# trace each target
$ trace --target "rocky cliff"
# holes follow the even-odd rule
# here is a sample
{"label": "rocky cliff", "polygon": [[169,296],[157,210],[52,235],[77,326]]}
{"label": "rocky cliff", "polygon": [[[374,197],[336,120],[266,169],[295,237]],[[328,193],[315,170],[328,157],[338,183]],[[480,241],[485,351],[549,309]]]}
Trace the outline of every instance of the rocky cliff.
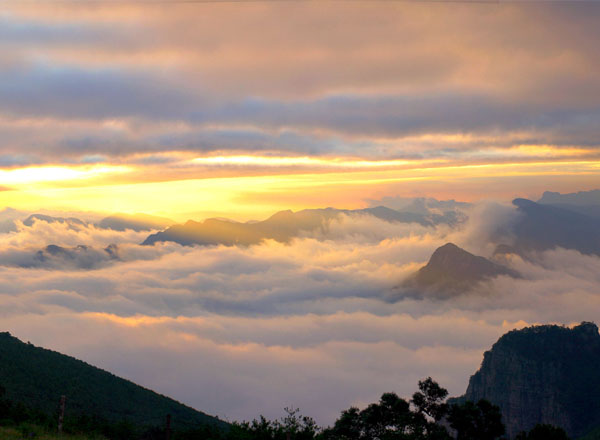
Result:
{"label": "rocky cliff", "polygon": [[464,399],[475,401],[486,399],[500,407],[509,437],[513,439],[520,430],[528,430],[539,423],[550,424],[562,427],[573,439],[581,436],[600,425],[600,335],[595,324],[585,322],[571,329],[555,325],[536,326],[510,332],[501,337],[485,355],[481,367],[471,378]]}

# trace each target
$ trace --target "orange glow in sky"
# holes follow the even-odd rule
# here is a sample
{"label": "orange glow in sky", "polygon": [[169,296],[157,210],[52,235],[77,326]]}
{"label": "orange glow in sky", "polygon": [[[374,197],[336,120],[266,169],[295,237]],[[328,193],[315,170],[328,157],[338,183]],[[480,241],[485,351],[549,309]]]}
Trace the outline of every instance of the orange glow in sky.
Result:
{"label": "orange glow in sky", "polygon": [[[523,182],[544,181],[554,178],[568,179],[574,186],[594,179],[600,171],[600,161],[594,160],[491,163],[468,163],[435,161],[323,159],[303,157],[213,156],[183,162],[202,166],[200,170],[188,170],[183,180],[177,167],[165,168],[160,179],[154,181],[136,180],[145,174],[161,174],[161,168],[108,165],[87,167],[61,166],[18,168],[0,172],[0,184],[4,187],[0,199],[4,205],[33,211],[41,206],[54,209],[112,212],[143,212],[171,217],[179,221],[214,216],[226,216],[245,220],[265,217],[279,210],[331,206],[353,208],[366,206],[364,200],[389,195],[451,195],[464,201],[500,195],[508,198],[520,193]],[[212,172],[223,167],[242,167],[236,174],[223,177]],[[490,179],[497,179],[496,189],[482,194],[479,187]],[[277,174],[270,171],[271,167],[277,168]]]}

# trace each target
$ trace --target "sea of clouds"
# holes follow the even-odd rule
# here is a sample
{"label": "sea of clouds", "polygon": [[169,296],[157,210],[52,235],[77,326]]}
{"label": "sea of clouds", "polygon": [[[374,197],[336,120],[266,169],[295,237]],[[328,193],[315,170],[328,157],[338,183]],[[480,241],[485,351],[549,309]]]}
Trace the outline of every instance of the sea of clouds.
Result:
{"label": "sea of clouds", "polygon": [[36,220],[29,227],[21,221],[28,213],[0,212],[0,222],[14,222],[0,237],[0,315],[3,328],[21,339],[74,356],[207,412],[231,420],[251,419],[260,415],[280,417],[285,406],[294,406],[324,425],[332,423],[340,411],[352,405],[364,406],[388,390],[410,397],[418,380],[431,375],[455,396],[465,391],[469,376],[477,370],[484,352],[506,331],[535,323],[574,323],[600,320],[600,258],[562,249],[543,252],[532,262],[513,255],[502,261],[523,275],[518,279],[502,276],[479,285],[472,291],[446,298],[405,296],[399,287],[404,279],[423,266],[436,248],[450,241],[477,255],[492,257],[496,242],[510,240],[510,225],[518,215],[513,206],[484,202],[467,208],[468,221],[456,227],[390,223],[367,216],[341,216],[330,224],[327,233],[305,234],[287,244],[269,241],[250,247],[184,247],[174,243],[140,246],[148,232],[118,231],[97,228],[93,223],[77,224]]}

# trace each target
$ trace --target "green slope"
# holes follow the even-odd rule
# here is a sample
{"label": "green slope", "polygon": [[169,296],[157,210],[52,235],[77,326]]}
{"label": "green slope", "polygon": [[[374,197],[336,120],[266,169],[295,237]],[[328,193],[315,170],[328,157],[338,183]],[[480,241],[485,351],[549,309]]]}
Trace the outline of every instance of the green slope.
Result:
{"label": "green slope", "polygon": [[67,395],[67,415],[75,415],[84,414],[88,416],[96,416],[112,421],[126,420],[136,425],[149,426],[163,426],[166,414],[171,414],[174,426],[181,428],[190,428],[208,424],[226,425],[223,421],[188,407],[174,400],[147,389],[69,356],[24,343],[6,332],[0,334],[0,385],[6,389],[6,398],[37,408],[49,414],[56,414],[60,395]]}

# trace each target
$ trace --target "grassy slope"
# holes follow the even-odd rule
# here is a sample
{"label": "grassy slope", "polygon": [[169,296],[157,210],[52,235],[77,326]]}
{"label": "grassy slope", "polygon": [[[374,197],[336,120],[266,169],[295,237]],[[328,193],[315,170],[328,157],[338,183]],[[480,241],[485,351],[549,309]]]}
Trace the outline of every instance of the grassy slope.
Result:
{"label": "grassy slope", "polygon": [[62,435],[46,433],[36,427],[33,426],[28,429],[24,427],[20,429],[14,428],[6,428],[0,427],[0,440],[23,440],[24,438],[28,438],[29,432],[34,434],[33,438],[36,440],[106,440],[102,437],[92,437],[77,435]]}
{"label": "grassy slope", "polygon": [[586,435],[582,437],[579,439],[577,440],[600,440],[600,428],[598,428],[593,430]]}
{"label": "grassy slope", "polygon": [[182,429],[207,424],[225,424],[218,419],[197,411],[180,403],[76,359],[62,354],[24,343],[6,333],[0,333],[0,385],[6,389],[6,398],[40,409],[49,414],[56,413],[59,399],[62,394],[67,395],[67,413],[71,415],[82,414],[99,416],[111,421],[120,421],[125,419],[137,425],[158,426],[163,424],[166,414],[172,414],[174,424]]}

